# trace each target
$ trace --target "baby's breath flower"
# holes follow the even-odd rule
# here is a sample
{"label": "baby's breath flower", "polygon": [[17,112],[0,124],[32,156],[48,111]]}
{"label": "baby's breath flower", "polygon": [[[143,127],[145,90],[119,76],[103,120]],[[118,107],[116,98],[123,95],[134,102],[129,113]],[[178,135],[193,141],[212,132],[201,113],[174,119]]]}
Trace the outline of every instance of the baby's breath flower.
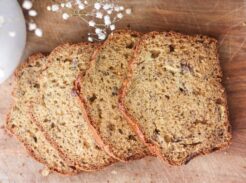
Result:
{"label": "baby's breath flower", "polygon": [[124,7],[122,6],[119,7],[121,12],[122,11],[124,10]]}
{"label": "baby's breath flower", "polygon": [[105,40],[106,38],[106,34],[104,33],[99,33],[98,35],[98,39],[101,40]]}
{"label": "baby's breath flower", "polygon": [[110,24],[110,29],[111,31],[115,30],[115,25],[113,23],[111,26]]}
{"label": "baby's breath flower", "polygon": [[47,6],[47,10],[50,11],[51,11],[51,6]]}
{"label": "baby's breath flower", "polygon": [[111,8],[110,4],[107,3],[103,5],[103,9],[106,10],[110,9]]}
{"label": "baby's breath flower", "polygon": [[125,10],[126,14],[128,14],[128,15],[132,13],[132,10],[129,8]]}
{"label": "baby's breath flower", "polygon": [[31,22],[29,23],[28,24],[28,30],[30,31],[34,31],[37,27],[36,23]]}
{"label": "baby's breath flower", "polygon": [[104,20],[110,20],[110,16],[109,15],[105,15],[104,18]]}
{"label": "baby's breath flower", "polygon": [[111,9],[107,11],[107,14],[112,14],[113,10]]}
{"label": "baby's breath flower", "polygon": [[103,15],[101,12],[96,12],[96,18],[102,19]]}
{"label": "baby's breath flower", "polygon": [[68,2],[64,5],[68,8],[72,8],[72,3],[70,2]]}
{"label": "baby's breath flower", "polygon": [[121,11],[120,10],[120,6],[116,6],[115,8],[114,6],[114,10],[117,12]]}
{"label": "baby's breath flower", "polygon": [[85,9],[85,5],[81,3],[82,4],[78,4],[80,5],[78,6],[80,10],[81,10]]}
{"label": "baby's breath flower", "polygon": [[62,16],[63,19],[66,20],[70,17],[68,13],[63,13]]}
{"label": "baby's breath flower", "polygon": [[96,25],[95,21],[91,20],[88,22],[89,26],[94,27]]}
{"label": "baby's breath flower", "polygon": [[43,32],[42,29],[38,28],[36,28],[35,31],[34,31],[36,36],[41,37],[43,36]]}
{"label": "baby's breath flower", "polygon": [[117,16],[120,20],[121,19],[123,18],[123,14],[122,13],[118,13]]}
{"label": "baby's breath flower", "polygon": [[54,4],[51,6],[51,10],[54,12],[58,11],[59,9],[59,5],[58,4]]}
{"label": "baby's breath flower", "polygon": [[29,0],[24,0],[23,4],[22,2],[22,7],[27,10],[31,9],[33,5],[31,1]]}
{"label": "baby's breath flower", "polygon": [[94,8],[97,10],[99,10],[101,8],[101,4],[97,2],[97,3],[94,4]]}
{"label": "baby's breath flower", "polygon": [[93,38],[92,37],[88,37],[88,40],[89,42],[93,42]]}
{"label": "baby's breath flower", "polygon": [[65,7],[65,3],[61,3],[60,5],[63,9]]}
{"label": "baby's breath flower", "polygon": [[95,31],[96,34],[98,34],[102,33],[102,29],[98,28],[96,28]]}
{"label": "baby's breath flower", "polygon": [[37,16],[37,11],[35,10],[29,10],[28,12],[29,16],[33,16],[31,17]]}
{"label": "baby's breath flower", "polygon": [[[107,26],[111,24],[111,22],[110,18],[107,14],[105,17],[104,15],[104,24]],[[107,18],[108,16],[109,18]]]}
{"label": "baby's breath flower", "polygon": [[[33,2],[35,1],[31,0],[24,0],[22,4],[23,9],[27,10],[28,15],[27,28],[30,31],[34,31],[35,35],[39,37],[42,37],[43,34],[42,29],[38,28],[37,29],[37,24],[34,22],[33,17],[35,17],[39,14],[38,13],[35,9],[32,9],[33,5],[32,1]],[[57,9],[58,11],[59,7],[56,3],[55,5],[49,6],[47,6],[47,10],[50,11],[56,10]],[[9,36],[14,37],[16,36],[16,33],[14,32],[9,32]]]}
{"label": "baby's breath flower", "polygon": [[96,33],[88,33],[88,41],[103,40],[105,40],[107,36],[107,30],[112,31],[116,29],[116,27],[115,23],[117,22],[124,17],[125,14],[131,14],[131,9],[127,8],[127,10],[124,6],[117,4],[120,0],[98,0],[94,1],[80,0],[63,0],[63,2],[59,1],[62,3],[51,5],[50,4],[50,8],[46,8],[49,10],[54,11],[54,8],[51,6],[58,5],[58,9],[56,6],[55,11],[61,10],[62,12],[62,18],[65,20],[73,16],[77,16],[79,17],[91,27],[93,27],[94,32]]}
{"label": "baby's breath flower", "polygon": [[76,0],[76,4],[78,4],[78,5],[82,3],[81,0]]}

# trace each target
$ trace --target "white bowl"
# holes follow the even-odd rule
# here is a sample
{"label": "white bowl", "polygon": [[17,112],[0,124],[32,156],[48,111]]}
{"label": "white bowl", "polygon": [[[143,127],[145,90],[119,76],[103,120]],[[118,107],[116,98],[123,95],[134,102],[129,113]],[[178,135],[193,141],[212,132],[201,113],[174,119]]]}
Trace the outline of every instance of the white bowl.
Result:
{"label": "white bowl", "polygon": [[25,46],[26,40],[26,28],[25,21],[22,10],[21,9],[17,1],[18,0],[0,0],[0,83],[1,83],[7,79],[14,71],[18,65],[21,59],[22,54]]}

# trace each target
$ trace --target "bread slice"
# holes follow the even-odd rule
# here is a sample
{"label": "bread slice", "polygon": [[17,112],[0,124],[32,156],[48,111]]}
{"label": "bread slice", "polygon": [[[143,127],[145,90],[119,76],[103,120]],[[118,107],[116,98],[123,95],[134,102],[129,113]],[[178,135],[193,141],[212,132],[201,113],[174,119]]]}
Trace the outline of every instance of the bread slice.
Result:
{"label": "bread slice", "polygon": [[216,40],[205,36],[190,36],[172,32],[162,33],[153,32],[145,35],[138,47],[135,53],[134,61],[130,64],[130,72],[128,78],[124,83],[121,91],[120,102],[120,108],[130,124],[134,127],[143,141],[147,144],[151,151],[157,154],[171,164],[176,165],[180,165],[186,163],[195,156],[208,153],[221,148],[228,146],[231,138],[230,126],[228,118],[227,102],[224,89],[221,84],[222,74],[218,59]]}
{"label": "bread slice", "polygon": [[15,73],[16,79],[16,85],[13,94],[15,98],[15,102],[10,112],[7,117],[6,124],[6,129],[16,136],[25,146],[28,151],[30,155],[40,162],[44,164],[50,169],[63,174],[73,174],[77,171],[68,166],[65,161],[59,156],[58,152],[46,139],[44,135],[31,120],[31,119],[28,115],[28,103],[35,100],[37,93],[39,90],[39,85],[37,80],[39,77],[41,71],[45,69],[46,62],[46,58],[41,54],[37,54],[32,56],[23,64],[19,68]]}
{"label": "bread slice", "polygon": [[74,82],[78,73],[84,73],[88,66],[92,55],[97,46],[96,44],[82,43],[81,44],[73,45],[66,44],[58,47],[48,56],[48,66],[46,70],[41,73],[40,84],[41,90],[39,99],[36,103],[32,105],[32,113],[35,120],[40,129],[45,133],[46,137],[59,151],[63,156],[72,163],[77,169],[85,171],[94,171],[111,164],[116,161],[106,153],[100,149],[93,136],[91,131],[89,130],[89,126],[85,121],[80,106],[79,101],[76,97],[76,93],[73,88]]}
{"label": "bread slice", "polygon": [[140,34],[132,31],[118,31],[111,34],[106,42],[102,45],[92,61],[90,68],[85,75],[77,79],[76,87],[79,96],[82,102],[82,108],[85,108],[88,116],[88,121],[97,131],[105,145],[112,151],[115,156],[124,161],[134,159],[138,159],[147,155],[148,151],[145,145],[140,140],[126,120],[125,120],[118,107],[118,92],[126,75],[128,62],[131,58],[136,44],[140,38]]}

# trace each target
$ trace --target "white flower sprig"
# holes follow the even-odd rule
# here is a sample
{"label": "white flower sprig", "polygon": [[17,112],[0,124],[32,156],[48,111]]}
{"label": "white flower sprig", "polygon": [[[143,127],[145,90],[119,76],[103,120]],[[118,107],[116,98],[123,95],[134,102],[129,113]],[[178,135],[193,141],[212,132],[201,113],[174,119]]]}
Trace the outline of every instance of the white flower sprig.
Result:
{"label": "white flower sprig", "polygon": [[38,27],[33,18],[34,16],[35,18],[38,14],[37,11],[33,9],[33,2],[30,0],[24,0],[22,4],[22,8],[26,11],[28,11],[28,17],[29,15],[28,19],[29,19],[27,23],[28,29],[29,31],[33,31],[34,32],[36,36],[41,37],[43,36],[43,32],[41,28]]}
{"label": "white flower sprig", "polygon": [[93,31],[88,33],[88,41],[92,41],[90,42],[101,40],[105,40],[107,36],[108,32],[112,31],[116,29],[116,23],[121,20],[124,16],[132,13],[131,9],[123,6],[119,5],[119,0],[99,0],[95,1],[77,0],[68,0],[61,2],[57,2],[53,0],[51,4],[47,8],[48,11],[56,12],[60,12],[64,20],[67,20],[72,17],[79,17],[82,21],[86,22]]}

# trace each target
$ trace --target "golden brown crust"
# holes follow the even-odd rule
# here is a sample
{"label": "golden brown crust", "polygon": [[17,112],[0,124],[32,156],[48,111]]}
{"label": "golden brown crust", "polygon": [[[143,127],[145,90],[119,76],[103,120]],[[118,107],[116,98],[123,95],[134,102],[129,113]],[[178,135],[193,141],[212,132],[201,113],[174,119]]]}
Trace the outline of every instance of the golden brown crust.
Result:
{"label": "golden brown crust", "polygon": [[[131,62],[129,62],[129,70],[128,75],[123,84],[120,90],[119,101],[119,109],[120,107],[122,113],[135,130],[143,142],[144,143],[146,144],[150,151],[153,155],[157,155],[161,160],[166,161],[170,164],[173,165],[182,165],[187,163],[192,159],[197,156],[202,155],[204,155],[214,151],[226,148],[231,142],[231,127],[229,121],[224,122],[228,125],[228,132],[230,140],[221,144],[218,145],[211,149],[203,149],[198,152],[196,152],[192,154],[182,161],[181,162],[177,162],[173,161],[167,157],[162,155],[160,150],[160,146],[155,142],[151,140],[152,141],[149,141],[138,123],[138,122],[127,110],[124,103],[124,100],[126,96],[128,87],[130,86],[133,73],[134,62],[135,62],[137,57],[140,52],[140,48],[144,43],[144,41],[156,35],[163,34],[170,34],[176,36],[180,36],[188,38],[194,39],[197,37],[202,37],[206,39],[208,39],[212,42],[217,43],[216,39],[205,36],[197,35],[192,37],[190,36],[174,32],[151,32],[149,33],[144,35],[138,45],[135,51],[133,58]],[[225,105],[227,112],[228,116],[229,115],[227,103],[227,99],[226,101]],[[216,49],[217,53],[217,63],[218,67],[220,65],[218,57],[218,52]],[[222,72],[223,71],[219,70],[219,75],[220,73],[219,79],[222,78]],[[224,90],[223,94],[223,98],[225,98],[226,100],[226,94]],[[220,85],[220,89],[224,89],[223,88],[221,84],[221,80],[219,80]]]}
{"label": "golden brown crust", "polygon": [[[99,132],[100,131],[94,120],[89,114],[90,108],[87,104],[84,93],[83,92],[83,87],[81,83],[83,82],[84,77],[80,74],[77,78],[75,84],[75,90],[77,91],[77,95],[79,99],[81,106],[83,112],[86,117],[86,121],[87,121],[91,129],[95,139],[97,140],[101,148],[102,148],[113,157],[119,160],[124,162],[126,161],[140,159],[150,154],[147,153],[141,152],[136,153],[133,155],[127,158],[119,157],[115,154],[112,153],[112,146],[101,138]],[[88,70],[85,72],[90,72],[91,68],[92,70],[92,65],[95,64],[97,55],[98,55],[103,48],[108,45],[113,38],[114,34],[115,33],[111,33],[108,38],[94,53],[92,57],[92,61],[90,62],[90,66]],[[119,34],[123,34],[127,33],[134,34],[139,37],[143,35],[142,34],[138,32],[129,30],[119,30],[114,32]]]}

